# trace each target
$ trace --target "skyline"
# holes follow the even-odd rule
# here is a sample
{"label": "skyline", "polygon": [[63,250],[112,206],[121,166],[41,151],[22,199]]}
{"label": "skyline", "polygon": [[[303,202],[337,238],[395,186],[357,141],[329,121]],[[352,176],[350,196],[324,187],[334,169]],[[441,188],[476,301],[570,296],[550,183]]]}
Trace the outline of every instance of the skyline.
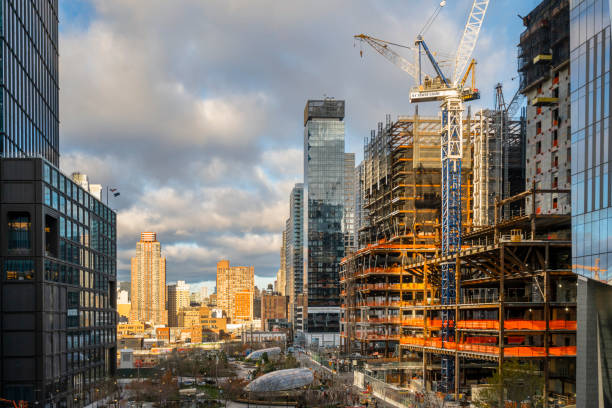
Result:
{"label": "skyline", "polygon": [[[293,183],[302,181],[302,109],[306,99],[326,95],[346,100],[347,150],[361,159],[363,138],[389,113],[392,117],[413,112],[406,94],[412,84],[408,76],[366,48],[360,59],[358,43],[354,48],[352,35],[362,32],[408,45],[420,28],[408,3],[336,1],[330,4],[252,5],[210,4],[182,1],[169,7],[165,2],[129,3],[117,1],[92,2],[78,1],[60,3],[60,84],[62,169],[67,172],[78,171],[90,174],[94,183],[117,186],[123,194],[110,204],[118,210],[118,280],[127,280],[134,245],[141,231],[156,230],[168,261],[168,281],[184,280],[195,287],[213,282],[218,259],[255,266],[256,284],[262,288],[274,280],[278,268],[281,233],[289,211],[288,200]],[[493,105],[493,87],[498,80],[504,82],[506,98],[511,98],[516,87],[516,65],[508,63],[501,72],[495,65],[500,59],[515,60],[517,39],[523,27],[515,12],[526,14],[536,3],[532,1],[492,3],[474,56],[478,59],[477,82],[483,98],[471,108]],[[445,6],[433,28],[425,34],[433,48],[450,53],[456,45],[451,39],[463,26],[470,1],[461,1]],[[433,10],[438,2],[430,1],[425,8]],[[436,109],[422,104],[421,113]],[[94,48],[100,51],[92,56],[87,50]]]}

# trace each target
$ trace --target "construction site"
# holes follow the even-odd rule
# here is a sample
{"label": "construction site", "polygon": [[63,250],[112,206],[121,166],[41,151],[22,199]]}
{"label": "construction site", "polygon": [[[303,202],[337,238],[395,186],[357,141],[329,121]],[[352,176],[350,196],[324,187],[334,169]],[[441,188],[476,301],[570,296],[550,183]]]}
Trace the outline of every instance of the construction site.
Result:
{"label": "construction site", "polygon": [[[453,365],[451,393],[470,395],[472,386],[483,384],[508,358],[535,361],[545,380],[547,394],[570,399],[575,391],[576,317],[576,278],[571,269],[570,214],[542,214],[526,207],[527,201],[533,205],[546,195],[568,195],[568,190],[532,188],[519,194],[512,194],[526,182],[520,178],[521,124],[504,127],[499,123],[507,118],[507,110],[479,111],[472,120],[469,114],[463,123],[466,137],[463,162],[462,207],[463,232],[461,250],[451,256],[441,254],[441,223],[440,194],[441,164],[439,158],[440,118],[413,115],[380,125],[365,145],[361,194],[367,221],[359,232],[359,250],[342,261],[341,280],[343,302],[342,334],[345,353],[380,358],[379,375],[387,382],[403,386],[440,391],[444,375],[442,359],[451,357]],[[456,266],[455,302],[443,304],[441,297],[441,264],[452,261]],[[456,316],[450,337],[443,339],[444,311],[450,311]],[[475,176],[479,170],[484,175],[482,180]],[[474,214],[479,214],[479,222],[474,222]]]}
{"label": "construction site", "polygon": [[[411,392],[437,392],[456,401],[478,398],[491,383],[499,384],[507,367],[543,382],[530,406],[556,406],[575,403],[576,381],[577,276],[572,272],[569,127],[568,2],[564,0],[544,1],[522,20],[526,28],[519,42],[519,89],[507,103],[499,83],[495,88],[495,107],[474,112],[462,104],[481,97],[475,83],[475,62],[471,57],[488,4],[487,0],[474,0],[455,58],[454,70],[447,75],[422,37],[446,2],[442,2],[417,36],[414,48],[360,34],[355,36],[411,76],[417,84],[410,92],[411,103],[439,101],[440,114],[424,118],[416,114],[381,123],[365,142],[363,163],[359,172],[359,201],[361,208],[357,250],[341,262],[342,332],[344,354],[366,357],[368,373],[385,384],[393,384]],[[496,389],[495,406],[524,402],[522,398],[508,398],[506,385]],[[398,47],[413,50],[416,56],[414,65],[394,50]],[[434,73],[425,74],[422,59],[426,56]]]}

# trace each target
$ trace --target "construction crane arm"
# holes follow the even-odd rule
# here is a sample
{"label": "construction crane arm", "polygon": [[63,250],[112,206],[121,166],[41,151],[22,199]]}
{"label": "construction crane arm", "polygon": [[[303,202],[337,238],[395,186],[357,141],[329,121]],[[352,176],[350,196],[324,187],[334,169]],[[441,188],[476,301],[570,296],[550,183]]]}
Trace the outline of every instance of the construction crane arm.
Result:
{"label": "construction crane arm", "polygon": [[520,93],[520,90],[517,90],[510,103],[508,106],[507,110],[508,118],[513,118],[516,114],[518,110],[524,103],[524,99],[525,99],[524,95]]}
{"label": "construction crane arm", "polygon": [[448,88],[450,85],[446,77],[443,73],[433,55],[430,51],[424,40],[420,36],[417,40],[417,44],[418,44],[423,47],[432,65],[438,76],[439,76]]}
{"label": "construction crane arm", "polygon": [[391,45],[398,45],[363,34],[354,35],[354,38],[367,43],[379,53],[401,69],[409,74],[418,83],[419,80],[418,75],[418,70],[415,65],[407,60],[388,46]]}
{"label": "construction crane arm", "polygon": [[454,85],[457,86],[462,74],[463,74],[470,59],[476,44],[481,26],[490,0],[474,0],[471,11],[462,36],[455,58],[455,64],[452,79]]}

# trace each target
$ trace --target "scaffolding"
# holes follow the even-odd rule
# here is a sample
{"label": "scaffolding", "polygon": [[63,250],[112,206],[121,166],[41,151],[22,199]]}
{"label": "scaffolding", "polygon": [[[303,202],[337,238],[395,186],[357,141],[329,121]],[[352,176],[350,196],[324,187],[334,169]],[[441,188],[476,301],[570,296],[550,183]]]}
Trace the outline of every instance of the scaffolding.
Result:
{"label": "scaffolding", "polygon": [[[572,375],[576,352],[576,278],[571,269],[570,216],[565,214],[542,214],[526,210],[527,205],[533,206],[538,196],[567,195],[569,191],[556,189],[544,190],[536,188],[502,199],[504,183],[497,189],[501,192],[491,205],[492,222],[465,230],[461,237],[462,245],[456,254],[444,254],[440,251],[439,222],[440,156],[434,158],[440,123],[437,118],[423,118],[416,115],[381,124],[366,145],[362,185],[365,208],[369,224],[360,230],[360,249],[341,262],[342,334],[344,352],[398,363],[398,375],[389,380],[405,386],[414,381],[429,390],[470,395],[472,385],[482,384],[508,359],[534,360],[545,380],[545,395],[559,394],[571,399],[574,395],[575,379]],[[453,302],[443,301],[442,291],[443,265],[453,264],[456,274],[452,283],[455,296]],[[481,122],[478,114],[464,123],[464,133],[474,142]],[[464,220],[470,220],[470,193],[463,197]],[[495,124],[494,117],[483,115],[490,127]],[[451,391],[444,388],[449,382],[445,375],[453,378]],[[469,170],[463,179],[469,192]],[[505,164],[503,145],[498,154]],[[427,157],[431,148],[431,161],[422,160]],[[432,194],[429,201],[423,201],[427,194]],[[503,181],[505,168],[499,169]],[[521,149],[520,143],[509,146]]]}
{"label": "scaffolding", "polygon": [[[475,114],[472,127],[473,131],[472,139],[474,164],[473,177],[473,228],[491,225],[494,221],[494,207],[496,198],[504,199],[518,194],[525,189],[525,143],[526,123],[524,109],[520,106],[522,101],[521,95],[517,92],[510,104],[506,105],[502,91],[502,87],[499,83],[496,87],[496,108],[492,110],[480,110]],[[515,212],[520,208],[515,204],[510,204],[502,208],[502,212]],[[514,118],[515,107],[520,109],[520,117]]]}

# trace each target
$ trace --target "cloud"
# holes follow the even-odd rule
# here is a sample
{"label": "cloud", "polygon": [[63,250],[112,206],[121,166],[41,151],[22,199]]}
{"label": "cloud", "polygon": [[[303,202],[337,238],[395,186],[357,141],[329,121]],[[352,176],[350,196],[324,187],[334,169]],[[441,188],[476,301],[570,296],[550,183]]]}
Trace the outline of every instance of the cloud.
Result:
{"label": "cloud", "polygon": [[[289,193],[294,183],[302,181],[303,109],[306,100],[326,95],[346,99],[347,149],[361,155],[364,138],[388,112],[393,116],[413,113],[407,95],[414,83],[409,76],[367,47],[360,59],[359,44],[353,47],[353,35],[361,32],[409,45],[422,26],[423,17],[435,9],[438,0],[421,3],[417,12],[411,2],[334,0],[325,2],[229,1],[163,0],[80,0],[76,10],[61,1],[60,85],[62,169],[67,172],[78,171],[89,173],[91,182],[119,188],[121,196],[109,202],[118,212],[119,279],[129,278],[129,262],[141,231],[156,231],[168,260],[168,279],[207,282],[214,280],[216,260],[225,256],[235,264],[254,265],[259,277],[274,277],[279,263],[280,234],[288,213]],[[478,85],[485,101],[492,101],[493,83],[513,76],[515,47],[521,27],[517,18],[515,28],[486,21],[478,49]],[[446,7],[426,34],[429,46],[443,54],[454,54],[471,1],[459,0]],[[502,0],[490,5],[489,13],[501,22],[520,5]],[[436,112],[436,104],[421,105],[420,111]]]}

